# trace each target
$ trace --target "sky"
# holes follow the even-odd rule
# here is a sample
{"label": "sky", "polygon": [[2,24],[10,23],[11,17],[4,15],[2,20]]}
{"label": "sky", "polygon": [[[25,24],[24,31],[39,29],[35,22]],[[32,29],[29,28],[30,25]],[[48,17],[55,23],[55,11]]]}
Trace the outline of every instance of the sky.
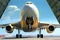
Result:
{"label": "sky", "polygon": [[[39,22],[49,23],[54,24],[59,24],[53,12],[52,11],[52,10],[48,4],[46,0],[17,0],[19,1],[15,0],[11,0],[6,9],[1,19],[0,20],[0,24],[6,24],[20,21],[20,18],[21,14],[20,16],[21,12],[20,14],[22,8],[25,4],[26,2],[30,1],[31,2],[38,8],[39,12]],[[15,28],[13,32],[13,33],[10,34],[6,32],[5,27],[4,29],[0,28],[0,34],[12,36],[15,36],[17,34],[17,30]],[[54,35],[58,36],[57,35],[59,36],[60,35],[59,28],[56,28],[54,32],[50,34],[47,33],[45,29],[43,31],[42,29],[42,34],[45,35],[50,36],[48,35],[56,36]],[[34,32],[25,32],[21,30],[21,34],[26,36],[27,35],[32,35],[30,34],[34,35],[37,35],[39,32],[39,30],[37,30]]]}

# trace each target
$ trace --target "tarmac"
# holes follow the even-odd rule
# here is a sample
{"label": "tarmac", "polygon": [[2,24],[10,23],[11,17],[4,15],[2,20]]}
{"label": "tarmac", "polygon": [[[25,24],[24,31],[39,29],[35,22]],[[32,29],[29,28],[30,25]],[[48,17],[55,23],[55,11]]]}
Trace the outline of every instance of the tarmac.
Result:
{"label": "tarmac", "polygon": [[50,37],[46,36],[42,38],[33,37],[29,36],[31,37],[25,37],[21,38],[11,37],[4,38],[0,38],[0,40],[60,40],[60,36],[56,36],[52,37],[54,36],[48,36]]}

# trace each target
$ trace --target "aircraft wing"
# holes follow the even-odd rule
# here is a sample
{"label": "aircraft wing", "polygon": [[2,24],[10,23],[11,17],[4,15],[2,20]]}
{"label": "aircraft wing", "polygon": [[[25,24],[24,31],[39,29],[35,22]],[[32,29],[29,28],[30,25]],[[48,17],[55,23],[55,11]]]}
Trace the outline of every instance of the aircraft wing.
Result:
{"label": "aircraft wing", "polygon": [[60,28],[60,24],[54,24],[44,23],[40,23],[39,21],[38,26],[39,28],[44,29],[47,27],[51,26],[51,25],[55,27],[53,28]]}
{"label": "aircraft wing", "polygon": [[47,0],[48,3],[52,10],[58,21],[60,24],[60,0]]}
{"label": "aircraft wing", "polygon": [[4,24],[0,24],[0,28],[6,28],[6,26],[13,26],[15,30],[16,29],[19,29],[17,28],[21,29],[21,23],[20,22],[16,22],[14,23]]}
{"label": "aircraft wing", "polygon": [[3,14],[10,0],[0,0],[0,19]]}

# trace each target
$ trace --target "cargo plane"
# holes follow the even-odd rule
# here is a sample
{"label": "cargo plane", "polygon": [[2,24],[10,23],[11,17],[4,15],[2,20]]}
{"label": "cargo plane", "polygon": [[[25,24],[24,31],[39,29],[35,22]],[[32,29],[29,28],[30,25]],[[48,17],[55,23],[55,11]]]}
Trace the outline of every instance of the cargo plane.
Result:
{"label": "cargo plane", "polygon": [[[37,35],[38,39],[39,37],[43,38],[43,34],[41,34],[41,30],[44,29],[46,29],[47,33],[51,33],[54,32],[55,28],[59,28],[60,28],[59,25],[60,27],[60,24],[55,24],[43,23],[39,22],[38,18],[39,20],[39,12],[37,7],[31,2],[27,2],[22,8],[21,11],[21,15],[20,19],[22,19],[18,22],[7,24],[0,24],[0,28],[6,28],[7,33],[11,33],[15,30],[13,29],[17,29],[18,30],[18,34],[16,34],[16,38],[22,38],[22,33],[21,35],[19,30],[23,30],[25,32],[31,32],[36,30],[37,28],[39,30],[39,34]],[[4,1],[8,1],[9,4],[9,1],[7,0]],[[3,5],[3,4],[2,3],[2,5]]]}

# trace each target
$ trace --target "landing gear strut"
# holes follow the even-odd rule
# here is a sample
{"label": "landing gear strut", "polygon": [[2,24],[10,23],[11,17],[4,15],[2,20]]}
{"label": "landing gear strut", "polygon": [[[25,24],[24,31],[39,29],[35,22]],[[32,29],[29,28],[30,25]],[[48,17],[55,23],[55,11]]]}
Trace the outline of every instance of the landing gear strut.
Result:
{"label": "landing gear strut", "polygon": [[28,26],[28,30],[32,30],[32,27],[30,23]]}
{"label": "landing gear strut", "polygon": [[39,34],[38,33],[37,38],[40,38],[38,37],[43,38],[43,34],[41,34],[41,29],[40,27]]}
{"label": "landing gear strut", "polygon": [[18,28],[18,34],[16,34],[16,38],[22,38],[22,34],[21,36],[20,31]]}

